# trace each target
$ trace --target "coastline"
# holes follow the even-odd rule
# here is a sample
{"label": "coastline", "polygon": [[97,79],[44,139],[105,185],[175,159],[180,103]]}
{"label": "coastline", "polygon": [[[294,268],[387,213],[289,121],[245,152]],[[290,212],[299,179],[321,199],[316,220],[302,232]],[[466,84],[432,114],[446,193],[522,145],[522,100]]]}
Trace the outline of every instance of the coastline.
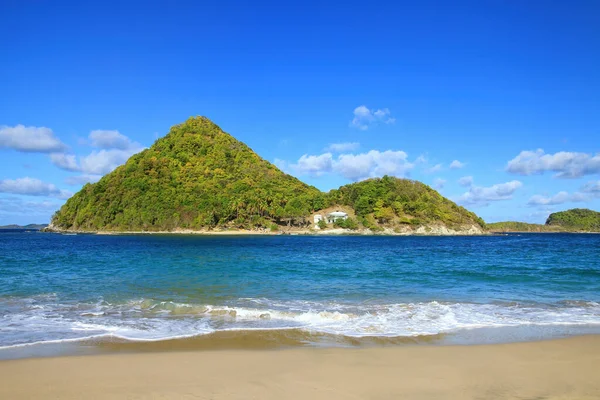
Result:
{"label": "coastline", "polygon": [[524,398],[563,399],[594,399],[600,397],[600,382],[597,378],[597,367],[600,363],[600,334],[537,342],[464,346],[400,346],[389,348],[378,347],[355,349],[325,348],[301,348],[281,350],[226,350],[97,355],[0,361],[0,374],[4,377],[0,389],[0,398],[20,399],[31,398],[91,399],[170,398],[236,399],[250,398],[273,399],[362,399],[366,398],[447,399],[481,398],[490,399]]}
{"label": "coastline", "polygon": [[353,230],[340,228],[322,230],[299,228],[293,228],[276,231],[272,231],[265,229],[250,230],[244,229],[208,230],[177,229],[165,231],[117,231],[103,230],[99,231],[67,230],[55,228],[50,226],[40,232],[67,234],[74,234],[119,235],[193,235],[216,236],[244,236],[257,235],[268,236],[291,235],[314,236],[484,236],[492,234],[483,230],[473,224],[472,226],[457,230],[441,226],[422,226],[416,229],[408,228],[400,231],[389,228],[384,228],[380,231],[375,231],[368,229]]}

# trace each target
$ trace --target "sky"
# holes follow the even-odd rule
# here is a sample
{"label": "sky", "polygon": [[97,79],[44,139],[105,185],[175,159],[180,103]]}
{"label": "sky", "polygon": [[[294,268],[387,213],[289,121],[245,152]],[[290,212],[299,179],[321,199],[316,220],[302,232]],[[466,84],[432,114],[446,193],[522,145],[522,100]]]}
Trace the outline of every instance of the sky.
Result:
{"label": "sky", "polygon": [[387,174],[422,181],[490,222],[508,220],[543,223],[551,212],[577,207],[600,210],[600,1],[411,1],[368,2],[118,1],[87,2],[0,0],[0,224],[48,223],[53,213],[86,182],[94,182],[191,116],[204,115],[279,168],[325,191],[356,181]]}

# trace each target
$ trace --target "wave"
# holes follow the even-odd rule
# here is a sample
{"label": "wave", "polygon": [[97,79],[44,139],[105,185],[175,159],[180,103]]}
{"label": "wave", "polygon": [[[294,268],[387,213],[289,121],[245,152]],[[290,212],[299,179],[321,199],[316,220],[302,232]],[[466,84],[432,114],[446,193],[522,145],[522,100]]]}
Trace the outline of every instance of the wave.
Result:
{"label": "wave", "polygon": [[600,303],[572,300],[552,304],[496,303],[488,304],[432,301],[427,302],[375,304],[365,302],[356,304],[331,302],[295,301],[244,298],[222,305],[210,305],[141,299],[112,303],[102,300],[95,302],[62,302],[53,294],[30,298],[0,298],[0,348],[103,338],[115,338],[132,341],[155,341],[199,336],[224,331],[296,329],[316,334],[338,335],[348,337],[417,337],[452,333],[480,328],[539,326],[575,327],[582,326],[596,326],[600,329]]}

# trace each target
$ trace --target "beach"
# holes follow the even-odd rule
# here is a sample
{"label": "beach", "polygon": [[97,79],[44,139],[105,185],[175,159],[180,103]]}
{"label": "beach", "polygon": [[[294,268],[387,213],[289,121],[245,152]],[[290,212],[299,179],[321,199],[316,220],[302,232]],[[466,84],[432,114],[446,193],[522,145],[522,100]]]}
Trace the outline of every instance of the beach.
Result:
{"label": "beach", "polygon": [[592,335],[547,341],[473,346],[418,346],[376,347],[355,349],[333,348],[301,348],[282,350],[227,350],[145,353],[46,358],[0,361],[0,399],[52,398],[68,399],[373,399],[600,399],[600,382],[598,368],[600,364],[600,336]]}

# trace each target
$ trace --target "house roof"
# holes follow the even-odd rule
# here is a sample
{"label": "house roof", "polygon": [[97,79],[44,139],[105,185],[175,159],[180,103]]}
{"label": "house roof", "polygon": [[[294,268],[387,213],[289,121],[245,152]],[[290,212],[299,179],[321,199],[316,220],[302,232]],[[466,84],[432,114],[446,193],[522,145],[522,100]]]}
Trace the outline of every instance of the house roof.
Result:
{"label": "house roof", "polygon": [[347,216],[347,213],[343,212],[335,211],[336,212],[329,213],[328,216],[338,217]]}

